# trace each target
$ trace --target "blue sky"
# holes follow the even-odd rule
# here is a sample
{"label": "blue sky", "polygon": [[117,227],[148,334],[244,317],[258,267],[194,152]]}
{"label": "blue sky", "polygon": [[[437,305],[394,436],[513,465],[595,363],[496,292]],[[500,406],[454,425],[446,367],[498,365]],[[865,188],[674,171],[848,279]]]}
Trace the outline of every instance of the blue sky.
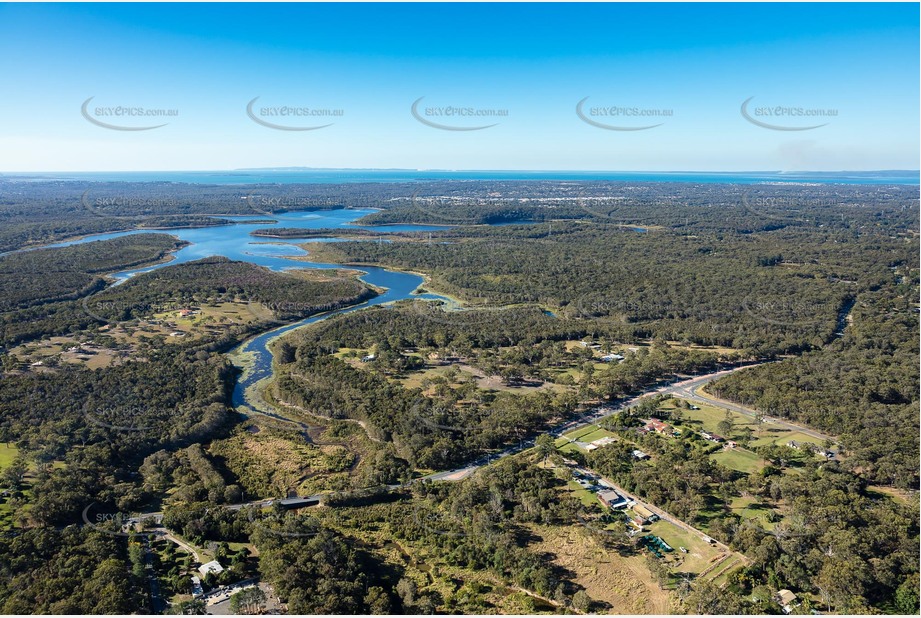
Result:
{"label": "blue sky", "polygon": [[[285,166],[380,168],[705,171],[918,169],[919,165],[919,8],[917,4],[274,4],[195,5],[0,4],[0,74],[6,83],[0,105],[0,171],[193,170]],[[150,119],[103,116],[96,108],[119,106],[179,111],[177,116]],[[341,117],[268,117],[261,108],[282,106],[342,111]],[[507,111],[504,117],[463,118],[432,115],[435,107]],[[333,125],[313,131],[280,131],[260,125],[246,114],[247,103],[256,97],[255,116],[283,126]],[[90,118],[124,128],[168,124],[148,131],[118,131],[98,126],[81,115],[81,105],[91,96]],[[805,131],[770,130],[744,119],[739,108],[750,96],[749,115],[778,128],[826,125]],[[613,107],[652,110],[658,117],[599,116],[599,110]],[[456,128],[498,124],[475,131],[442,130],[418,121],[411,112],[412,103],[422,97],[417,114],[430,121]],[[587,97],[582,115],[620,129],[663,124],[648,130],[608,130],[586,123],[576,113],[576,104]],[[777,107],[824,110],[833,116],[763,115]]]}

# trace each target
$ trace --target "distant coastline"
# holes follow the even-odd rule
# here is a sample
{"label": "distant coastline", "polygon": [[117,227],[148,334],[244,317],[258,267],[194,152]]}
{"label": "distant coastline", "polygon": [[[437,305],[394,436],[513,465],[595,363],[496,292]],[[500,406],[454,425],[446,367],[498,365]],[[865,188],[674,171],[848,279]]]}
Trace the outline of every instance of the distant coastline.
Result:
{"label": "distant coastline", "polygon": [[150,171],[128,172],[0,172],[0,180],[15,181],[150,182],[168,182],[223,185],[246,184],[309,184],[433,182],[458,180],[463,181],[518,181],[673,182],[711,184],[802,184],[919,185],[919,171],[905,170],[818,172],[783,172],[773,171],[757,172],[692,172],[684,171],[662,172],[469,170],[355,169],[287,168],[268,168],[219,171]]}

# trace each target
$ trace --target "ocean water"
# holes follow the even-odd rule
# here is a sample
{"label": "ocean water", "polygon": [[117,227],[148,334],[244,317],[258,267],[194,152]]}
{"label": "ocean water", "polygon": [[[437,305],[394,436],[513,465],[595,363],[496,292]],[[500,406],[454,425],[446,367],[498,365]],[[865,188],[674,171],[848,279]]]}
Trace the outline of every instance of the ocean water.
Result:
{"label": "ocean water", "polygon": [[522,180],[672,182],[744,184],[771,183],[799,183],[875,185],[886,184],[919,185],[919,171],[836,172],[680,172],[526,171],[489,171],[337,169],[260,169],[255,170],[131,172],[82,172],[0,173],[0,179],[116,182],[120,181],[141,182],[167,182],[226,185],[264,183],[282,184],[398,182],[415,182],[457,180],[488,180],[517,181]]}

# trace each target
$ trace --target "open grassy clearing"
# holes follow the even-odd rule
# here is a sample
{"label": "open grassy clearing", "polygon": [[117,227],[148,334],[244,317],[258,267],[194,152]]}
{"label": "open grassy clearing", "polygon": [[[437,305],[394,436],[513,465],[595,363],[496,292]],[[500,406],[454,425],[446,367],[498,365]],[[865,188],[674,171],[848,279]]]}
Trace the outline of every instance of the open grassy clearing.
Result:
{"label": "open grassy clearing", "polygon": [[822,446],[823,441],[819,439],[793,430],[789,430],[773,427],[769,424],[765,424],[762,428],[760,432],[756,432],[755,437],[751,444],[754,447],[772,444],[779,445],[785,445],[792,440],[798,442],[807,442]]}
{"label": "open grassy clearing", "polygon": [[[733,420],[733,430],[731,436],[723,436],[732,439],[739,439],[740,430],[747,427],[753,429],[752,440],[750,444],[751,448],[768,444],[785,445],[790,441],[807,442],[819,445],[823,444],[823,440],[810,436],[793,429],[782,428],[766,421],[760,428],[753,419],[735,412],[730,412]],[[719,433],[718,424],[725,418],[726,409],[706,404],[693,403],[699,406],[699,410],[682,409],[683,424],[699,431],[708,431],[712,433]],[[676,409],[672,400],[663,404],[662,409]]]}
{"label": "open grassy clearing", "polygon": [[[423,388],[423,384],[427,378],[429,380],[440,378],[447,379],[451,385],[456,385],[470,379],[478,379],[475,374],[457,367],[456,365],[434,366],[427,365],[425,369],[416,371],[409,372],[406,376],[397,380],[407,389],[418,388]],[[456,368],[457,373],[452,380],[448,375],[453,374],[452,367]]]}
{"label": "open grassy clearing", "polygon": [[261,305],[251,306],[247,303],[226,302],[215,305],[197,305],[187,308],[193,312],[185,316],[180,309],[154,314],[149,318],[115,324],[106,324],[73,336],[58,336],[22,344],[11,349],[9,353],[23,365],[22,369],[38,372],[53,370],[54,366],[63,363],[78,364],[91,369],[103,368],[136,356],[140,346],[146,342],[158,340],[168,343],[200,338],[205,335],[219,335],[225,326],[239,324],[250,324],[272,313]]}
{"label": "open grassy clearing", "polygon": [[[390,380],[408,389],[425,387],[424,381],[444,379],[451,388],[456,388],[471,381],[479,390],[519,393],[530,393],[543,390],[563,391],[572,387],[548,381],[536,380],[518,384],[507,384],[500,376],[488,375],[478,368],[469,364],[462,359],[440,360],[433,356],[426,356],[421,352],[403,350],[401,354],[407,357],[421,358],[424,364],[420,368],[407,370],[397,375],[387,375]],[[333,355],[343,360],[355,369],[373,371],[378,368],[373,361],[366,362],[361,359],[373,353],[374,349],[360,349],[342,347]]]}
{"label": "open grassy clearing", "polygon": [[558,447],[558,450],[565,455],[566,454],[571,454],[577,452],[584,452],[576,444],[572,443],[567,443],[563,446]]}
{"label": "open grassy clearing", "polygon": [[11,444],[4,443],[0,443],[0,471],[1,471],[12,463],[19,451],[17,447]]}
{"label": "open grassy clearing", "polygon": [[759,525],[766,530],[772,530],[777,523],[770,521],[771,514],[775,510],[770,506],[765,504],[754,497],[738,497],[733,499],[730,505],[733,512],[743,518],[748,519],[754,519],[758,521]]}
{"label": "open grassy clearing", "polygon": [[755,453],[737,446],[736,448],[727,448],[712,454],[711,459],[728,468],[741,472],[751,474],[760,471],[763,466],[763,460]]}
{"label": "open grassy clearing", "polygon": [[[696,575],[702,572],[714,562],[724,552],[717,547],[707,543],[697,534],[690,532],[667,521],[660,520],[643,527],[644,529],[661,538],[675,550],[666,554],[666,565],[675,573],[685,573]],[[681,552],[680,547],[687,549],[687,553]]]}
{"label": "open grassy clearing", "polygon": [[[680,408],[684,425],[699,431],[705,431],[713,433],[720,433],[717,425],[726,418],[726,409],[708,404],[695,402],[688,402],[689,404],[700,408],[696,410],[684,408]],[[730,411],[734,427],[733,435],[723,437],[734,438],[742,428],[749,427],[757,433],[757,425],[753,419],[739,413]],[[678,397],[664,402],[659,408],[663,410],[673,410],[678,409],[676,402]]]}
{"label": "open grassy clearing", "polygon": [[894,487],[874,485],[870,485],[868,488],[869,492],[886,496],[902,504],[909,505],[918,503],[918,497],[917,493],[912,494],[912,493]]}
{"label": "open grassy clearing", "polygon": [[567,486],[571,493],[572,497],[579,499],[582,504],[587,507],[600,506],[600,502],[597,498],[595,493],[581,487],[576,482],[571,480],[572,481],[568,481]]}
{"label": "open grassy clearing", "polygon": [[608,437],[617,437],[612,433],[604,429],[598,428],[594,428],[594,431],[582,435],[579,439],[579,441],[589,443]]}
{"label": "open grassy clearing", "polygon": [[598,430],[594,425],[590,425],[583,427],[579,428],[563,435],[564,438],[568,438],[570,440],[577,440],[582,441],[583,437],[592,433],[593,432]]}

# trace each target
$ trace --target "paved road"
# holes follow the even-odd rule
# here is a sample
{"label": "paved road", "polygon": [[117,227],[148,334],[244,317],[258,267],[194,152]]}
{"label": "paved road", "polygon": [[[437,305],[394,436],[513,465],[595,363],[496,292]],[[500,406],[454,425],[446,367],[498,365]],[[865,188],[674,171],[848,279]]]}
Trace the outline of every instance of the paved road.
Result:
{"label": "paved road", "polygon": [[[701,387],[722,376],[704,376],[673,385],[667,390],[670,394],[696,402],[712,405],[730,410],[754,419],[760,413],[751,408],[715,397],[700,391]],[[819,440],[828,440],[835,441],[834,437],[794,423],[776,418],[764,416],[765,424],[780,428],[799,432]]]}
{"label": "paved road", "polygon": [[168,609],[169,605],[162,596],[157,578],[156,568],[154,568],[153,551],[149,539],[145,537],[142,541],[144,546],[145,562],[145,572],[147,576],[149,584],[151,600],[151,609],[153,614],[162,614]]}

